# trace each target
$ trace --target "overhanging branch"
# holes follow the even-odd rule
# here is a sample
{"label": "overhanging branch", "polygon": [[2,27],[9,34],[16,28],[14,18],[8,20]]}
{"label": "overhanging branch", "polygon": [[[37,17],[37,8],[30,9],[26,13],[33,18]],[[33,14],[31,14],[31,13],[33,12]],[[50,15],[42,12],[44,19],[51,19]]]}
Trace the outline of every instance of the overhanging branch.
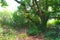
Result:
{"label": "overhanging branch", "polygon": [[20,3],[20,1],[16,0],[14,0],[18,3]]}
{"label": "overhanging branch", "polygon": [[25,3],[21,2],[17,0],[15,0],[15,1],[23,6],[25,6]]}
{"label": "overhanging branch", "polygon": [[38,0],[35,0],[35,2],[37,6],[38,10],[40,9],[38,4],[37,1]]}
{"label": "overhanging branch", "polygon": [[[42,12],[37,1],[38,0],[34,0],[38,10],[37,13],[37,15],[41,17],[41,19],[44,14],[43,12],[42,14]],[[41,5],[41,4],[40,3],[40,5]]]}

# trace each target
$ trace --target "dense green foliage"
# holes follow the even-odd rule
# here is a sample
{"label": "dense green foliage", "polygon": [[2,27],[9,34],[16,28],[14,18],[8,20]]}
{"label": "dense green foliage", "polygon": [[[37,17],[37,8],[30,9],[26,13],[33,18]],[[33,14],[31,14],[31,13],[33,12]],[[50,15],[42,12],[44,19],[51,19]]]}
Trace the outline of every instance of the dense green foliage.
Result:
{"label": "dense green foliage", "polygon": [[9,5],[7,3],[6,0],[0,0],[1,5],[2,7],[7,6]]}
{"label": "dense green foliage", "polygon": [[[18,6],[18,13],[20,13],[23,14],[22,12],[24,12],[24,15],[23,16],[25,15],[27,20],[27,23],[28,25],[27,26],[28,26],[28,28],[30,28],[31,30],[34,30],[34,31],[30,31],[30,30],[28,30],[29,31],[29,33],[31,33],[34,34],[35,32],[34,31],[39,30],[39,31],[45,31],[49,25],[49,28],[54,28],[57,23],[56,23],[57,21],[54,21],[54,20],[56,20],[60,18],[60,16],[59,16],[60,14],[59,14],[60,12],[59,12],[59,0],[54,0],[54,1],[50,0],[47,1],[47,0],[39,0],[37,1],[37,0],[29,0],[29,1],[28,0],[21,0],[21,1],[15,0],[17,3],[22,4],[20,6]],[[18,23],[20,23],[20,21],[22,22],[24,18],[22,19],[22,16],[21,19],[17,19],[15,18],[16,21],[15,22],[17,23],[16,21],[19,20],[19,22]],[[53,18],[54,19],[53,21],[50,22],[49,24],[48,20]],[[36,27],[36,30],[33,28],[32,27],[34,27],[34,26]],[[40,33],[38,32],[35,34]],[[21,18],[17,16],[18,18]],[[16,17],[14,16],[14,17]],[[22,19],[22,21],[21,20]],[[33,26],[31,27],[31,26]],[[17,15],[17,14],[16,15]],[[22,23],[23,24],[23,23]],[[25,24],[26,24],[26,23]],[[16,24],[17,25],[17,24]],[[32,29],[31,28],[32,28]]]}
{"label": "dense green foliage", "polygon": [[[12,17],[12,13],[4,9],[4,10],[0,12],[0,23],[2,23],[2,25],[6,25],[4,24],[8,25],[7,24],[9,25],[12,20],[11,21]],[[7,15],[7,13],[8,13],[8,14]]]}
{"label": "dense green foliage", "polygon": [[[12,13],[8,11],[3,10],[3,12],[0,12],[0,21],[1,25],[8,25],[14,28],[14,29],[18,29],[19,30],[26,27],[27,29],[28,36],[29,35],[34,35],[32,36],[36,35],[40,35],[38,34],[42,33],[44,34],[44,37],[49,37],[54,39],[60,35],[59,33],[60,27],[60,5],[59,7],[60,3],[60,0],[37,0],[39,1],[35,0],[20,0],[22,1],[14,0],[21,5],[18,6],[18,10],[13,13]],[[4,5],[5,7],[6,3],[3,1],[5,0],[1,0],[2,4],[2,7]]]}

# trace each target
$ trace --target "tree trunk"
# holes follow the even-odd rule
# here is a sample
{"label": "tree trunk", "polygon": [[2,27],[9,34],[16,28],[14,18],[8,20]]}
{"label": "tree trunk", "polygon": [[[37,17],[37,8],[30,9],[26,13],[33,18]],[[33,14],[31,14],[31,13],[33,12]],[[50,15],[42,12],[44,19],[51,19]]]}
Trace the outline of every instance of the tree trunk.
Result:
{"label": "tree trunk", "polygon": [[44,18],[42,15],[41,19],[41,23],[42,21],[41,26],[42,32],[44,32],[48,29],[46,28],[48,19],[45,15]]}

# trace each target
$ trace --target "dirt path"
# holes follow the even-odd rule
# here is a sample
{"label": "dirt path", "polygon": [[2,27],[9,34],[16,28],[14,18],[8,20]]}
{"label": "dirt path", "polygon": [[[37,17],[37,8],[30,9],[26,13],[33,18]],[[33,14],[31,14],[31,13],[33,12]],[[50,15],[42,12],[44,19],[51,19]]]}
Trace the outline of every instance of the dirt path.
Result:
{"label": "dirt path", "polygon": [[16,40],[44,40],[43,37],[37,36],[28,36],[26,32],[26,28],[24,28],[19,31],[21,32],[18,32],[18,36],[17,36]]}
{"label": "dirt path", "polygon": [[[27,28],[21,28],[23,29],[19,29],[21,30],[15,33],[17,33],[17,38],[16,36],[15,40],[43,40],[45,39],[41,36],[28,36],[26,32],[27,30]],[[4,24],[3,29],[4,27],[4,31],[7,31],[9,32],[9,28],[7,28]],[[5,29],[6,29],[7,30],[5,30]],[[12,29],[12,31],[13,31],[13,30]]]}

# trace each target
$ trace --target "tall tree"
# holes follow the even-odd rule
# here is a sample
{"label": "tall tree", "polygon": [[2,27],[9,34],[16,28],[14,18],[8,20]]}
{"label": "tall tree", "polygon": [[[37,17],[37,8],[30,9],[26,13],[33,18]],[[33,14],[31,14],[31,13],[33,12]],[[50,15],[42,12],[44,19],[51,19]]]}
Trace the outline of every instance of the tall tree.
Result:
{"label": "tall tree", "polygon": [[[21,10],[27,14],[27,13],[33,13],[39,16],[41,20],[41,27],[44,32],[46,29],[46,24],[50,16],[50,13],[55,13],[59,12],[59,6],[60,8],[59,4],[60,6],[59,0],[14,0],[21,5],[18,7],[21,9],[20,12]],[[32,20],[29,16],[28,14],[27,17],[29,20]],[[29,10],[29,8],[30,8],[30,9]],[[50,11],[50,9],[51,9],[51,10]],[[32,11],[33,11],[34,12],[32,12]]]}

